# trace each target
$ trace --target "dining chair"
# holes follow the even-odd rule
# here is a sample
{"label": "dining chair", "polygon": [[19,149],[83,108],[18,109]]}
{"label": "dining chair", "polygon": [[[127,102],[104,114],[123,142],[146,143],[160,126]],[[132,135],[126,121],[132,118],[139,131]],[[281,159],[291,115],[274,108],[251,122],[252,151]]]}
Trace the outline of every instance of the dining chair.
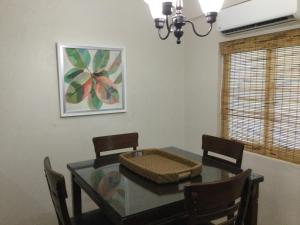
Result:
{"label": "dining chair", "polygon": [[[213,136],[207,135],[203,135],[202,138],[202,148],[204,152],[203,153],[203,161],[209,162],[213,161],[225,166],[226,167],[237,169],[241,169],[242,160],[243,156],[244,144],[241,143],[233,140],[230,140]],[[228,157],[232,159],[232,161],[222,158],[215,156],[210,155],[207,153],[211,152]]]}
{"label": "dining chair", "polygon": [[248,204],[251,184],[250,181],[251,170],[249,169],[235,176],[223,181],[203,184],[193,184],[186,186],[184,191],[185,199],[185,204],[188,216],[187,223],[189,225],[210,225],[214,224],[225,225],[242,225],[244,221]]}
{"label": "dining chair", "polygon": [[100,209],[95,210],[87,212],[75,217],[70,218],[67,207],[66,203],[67,195],[64,176],[56,171],[52,170],[50,161],[48,156],[44,160],[44,169],[50,193],[51,198],[54,206],[59,225],[95,225],[99,224],[104,225],[113,225],[105,216]]}
{"label": "dining chair", "polygon": [[133,150],[136,150],[138,145],[138,134],[139,133],[135,132],[133,133],[119,134],[115,135],[105,136],[95,137],[93,138],[93,142],[95,150],[96,158],[100,157],[101,152],[104,152],[114,150],[129,148],[133,148]]}

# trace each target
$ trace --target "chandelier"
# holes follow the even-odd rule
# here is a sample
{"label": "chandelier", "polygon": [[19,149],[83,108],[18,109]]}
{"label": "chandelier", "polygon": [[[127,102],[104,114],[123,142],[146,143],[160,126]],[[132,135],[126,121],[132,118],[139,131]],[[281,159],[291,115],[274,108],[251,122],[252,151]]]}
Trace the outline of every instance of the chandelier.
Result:
{"label": "chandelier", "polygon": [[[208,35],[211,31],[214,23],[216,22],[216,18],[218,13],[222,6],[224,0],[198,0],[202,11],[205,15],[207,23],[210,24],[210,28],[206,33],[202,34],[198,33],[192,21],[186,19],[186,18],[183,14],[183,0],[144,0],[148,5],[155,23],[155,26],[158,30],[158,34],[161,40],[166,40],[173,31],[173,33],[177,40],[177,44],[181,44],[181,37],[183,36],[184,32],[183,28],[186,24],[190,24],[195,35],[200,37],[204,37]],[[166,27],[166,34],[164,35],[160,32]]]}

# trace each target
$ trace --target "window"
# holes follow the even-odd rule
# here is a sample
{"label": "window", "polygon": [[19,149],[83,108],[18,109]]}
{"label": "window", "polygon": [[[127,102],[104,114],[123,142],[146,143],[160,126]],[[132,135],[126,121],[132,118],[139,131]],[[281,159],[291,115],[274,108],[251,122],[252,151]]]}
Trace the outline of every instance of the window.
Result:
{"label": "window", "polygon": [[221,51],[224,63],[223,68],[222,112],[222,133],[225,138],[235,139],[244,143],[246,147],[246,150],[276,158],[300,164],[300,29],[288,31],[221,43]]}

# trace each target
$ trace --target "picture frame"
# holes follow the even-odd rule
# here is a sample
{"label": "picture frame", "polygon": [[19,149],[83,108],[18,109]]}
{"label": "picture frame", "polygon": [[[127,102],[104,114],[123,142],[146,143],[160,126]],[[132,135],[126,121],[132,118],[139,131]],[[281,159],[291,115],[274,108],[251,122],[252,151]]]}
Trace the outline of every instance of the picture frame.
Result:
{"label": "picture frame", "polygon": [[58,74],[59,84],[60,112],[61,117],[79,116],[114,113],[122,113],[127,111],[126,104],[126,70],[125,47],[119,47],[96,46],[86,45],[77,45],[57,43]]}

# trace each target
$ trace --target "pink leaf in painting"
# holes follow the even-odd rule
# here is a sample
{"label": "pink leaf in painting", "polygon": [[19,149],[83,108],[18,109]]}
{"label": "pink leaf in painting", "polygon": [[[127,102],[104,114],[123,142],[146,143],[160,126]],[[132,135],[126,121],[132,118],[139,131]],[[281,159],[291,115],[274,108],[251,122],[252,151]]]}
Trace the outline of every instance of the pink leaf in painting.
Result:
{"label": "pink leaf in painting", "polygon": [[97,77],[97,82],[95,86],[95,89],[97,97],[107,104],[114,104],[119,102],[119,94],[116,86],[112,80],[105,76],[99,76],[101,77]]}
{"label": "pink leaf in painting", "polygon": [[90,78],[90,79],[86,81],[83,85],[83,93],[84,97],[82,98],[85,98],[89,96],[90,94],[90,93],[92,86],[92,78]]}

